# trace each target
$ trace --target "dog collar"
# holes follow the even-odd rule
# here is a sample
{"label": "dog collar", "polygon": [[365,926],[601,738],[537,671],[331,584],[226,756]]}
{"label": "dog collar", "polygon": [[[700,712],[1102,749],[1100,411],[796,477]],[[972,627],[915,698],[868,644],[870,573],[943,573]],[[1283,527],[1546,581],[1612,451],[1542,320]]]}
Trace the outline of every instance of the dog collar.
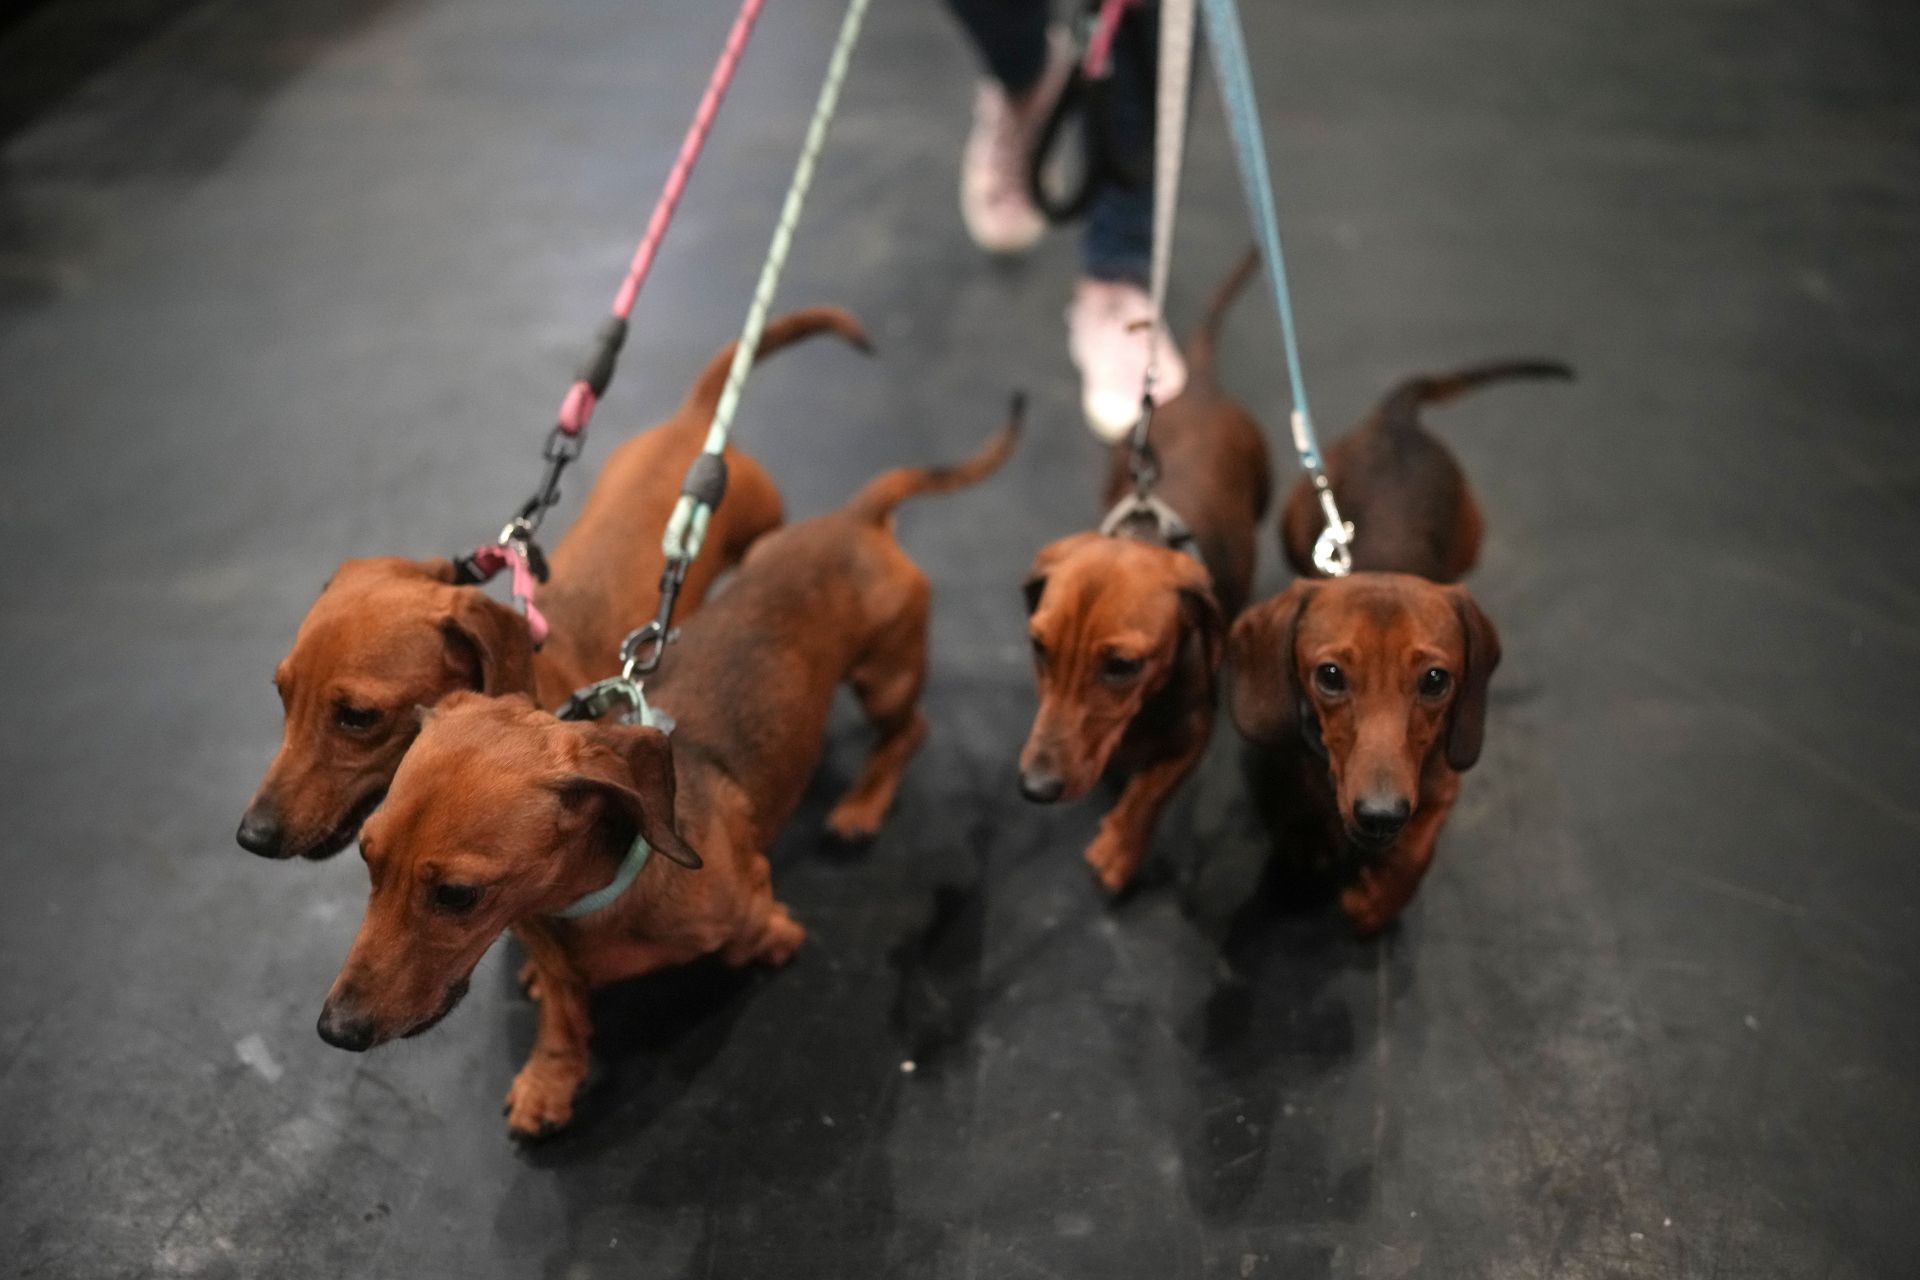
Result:
{"label": "dog collar", "polygon": [[1191,528],[1173,508],[1155,496],[1134,494],[1123,498],[1103,517],[1099,531],[1106,537],[1135,537],[1139,540],[1198,557]]}
{"label": "dog collar", "polygon": [[[615,677],[575,692],[557,714],[560,719],[594,719],[621,704],[627,708],[625,718],[670,734],[676,725],[672,717],[646,703],[638,682],[624,677]],[[653,853],[652,845],[637,832],[612,881],[601,889],[586,894],[553,914],[556,918],[575,919],[594,913],[609,905],[631,887]]]}
{"label": "dog collar", "polygon": [[553,914],[561,919],[576,919],[597,911],[609,905],[631,886],[651,856],[653,849],[643,836],[636,835],[612,882],[600,889],[585,895]]}

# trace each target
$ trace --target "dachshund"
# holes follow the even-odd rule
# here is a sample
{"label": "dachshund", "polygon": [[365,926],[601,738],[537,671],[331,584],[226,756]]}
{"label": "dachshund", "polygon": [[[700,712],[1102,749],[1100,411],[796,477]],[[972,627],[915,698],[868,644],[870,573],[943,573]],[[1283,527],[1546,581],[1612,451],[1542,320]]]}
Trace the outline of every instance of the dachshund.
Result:
{"label": "dachshund", "polygon": [[[381,807],[367,822],[361,842],[372,882],[368,910],[317,1024],[328,1043],[354,1052],[429,1029],[460,1000],[476,962],[505,928],[516,932],[529,956],[540,1019],[531,1055],[506,1096],[510,1132],[539,1138],[570,1123],[574,1096],[587,1071],[589,989],[717,953],[728,964],[783,964],[803,942],[804,930],[773,896],[766,851],[797,806],[818,763],[836,686],[850,684],[879,735],[862,772],[827,818],[830,832],[847,841],[874,836],[926,727],[918,704],[926,668],[930,584],[891,536],[894,507],[914,495],[963,489],[993,473],[1013,449],[1021,419],[1017,401],[1012,421],[973,458],[953,468],[901,468],[876,477],[841,510],[767,535],[750,549],[731,584],[686,625],[673,662],[651,684],[648,698],[675,721],[670,737],[654,726],[560,721],[525,698],[459,693],[428,714]],[[609,890],[643,847],[655,852],[609,903],[579,900]]]}
{"label": "dachshund", "polygon": [[[1409,572],[1436,582],[1458,582],[1476,563],[1483,534],[1483,518],[1460,466],[1445,445],[1419,422],[1422,405],[1444,403],[1486,383],[1519,378],[1572,379],[1573,370],[1555,361],[1531,359],[1489,363],[1442,374],[1411,377],[1394,388],[1367,419],[1327,451],[1325,469],[1343,519],[1354,524],[1353,570]],[[1280,524],[1281,549],[1301,577],[1321,576],[1311,552],[1325,521],[1311,479],[1302,476],[1290,493]]]}
{"label": "dachshund", "polygon": [[1373,935],[1390,925],[1410,901],[1431,861],[1437,837],[1459,792],[1460,776],[1481,754],[1489,680],[1502,655],[1496,629],[1465,589],[1402,573],[1364,572],[1329,580],[1298,579],[1285,593],[1250,608],[1232,627],[1230,711],[1235,725],[1257,748],[1251,755],[1254,795],[1274,834],[1277,856],[1342,883],[1341,907],[1357,934]]}
{"label": "dachshund", "polygon": [[[673,417],[626,442],[612,453],[575,523],[551,554],[551,579],[539,599],[552,627],[545,647],[535,650],[525,619],[475,585],[459,585],[452,560],[382,557],[347,560],[326,584],[273,676],[284,712],[283,740],[237,830],[239,845],[263,857],[323,859],[345,847],[381,799],[418,727],[414,707],[432,705],[457,690],[533,693],[543,705],[554,706],[608,665],[629,628],[656,611],[664,559],[659,535],[678,496],[681,478],[701,448],[734,353],[731,344],[710,361]],[[696,610],[715,578],[783,518],[780,493],[758,461],[730,446],[724,455],[731,480],[726,500],[715,513],[701,554],[689,568],[678,604],[683,618]],[[857,320],[842,310],[824,307],[796,311],[767,326],[760,356],[828,330],[865,352],[869,344]]]}
{"label": "dachshund", "polygon": [[[1190,550],[1168,545],[1164,526],[1125,520],[1112,533],[1084,532],[1056,541],[1038,552],[1024,584],[1040,703],[1020,760],[1020,791],[1033,802],[1049,803],[1079,799],[1106,773],[1125,778],[1120,795],[1084,856],[1103,887],[1117,893],[1132,883],[1168,799],[1201,758],[1211,736],[1226,627],[1247,601],[1257,553],[1256,530],[1269,502],[1269,463],[1261,430],[1249,413],[1220,389],[1214,373],[1218,328],[1228,307],[1258,263],[1249,254],[1219,287],[1188,346],[1189,382],[1182,394],[1153,414],[1147,439],[1161,471],[1152,496],[1178,515],[1191,533]],[[1105,492],[1112,504],[1131,491],[1128,449],[1114,451]]]}

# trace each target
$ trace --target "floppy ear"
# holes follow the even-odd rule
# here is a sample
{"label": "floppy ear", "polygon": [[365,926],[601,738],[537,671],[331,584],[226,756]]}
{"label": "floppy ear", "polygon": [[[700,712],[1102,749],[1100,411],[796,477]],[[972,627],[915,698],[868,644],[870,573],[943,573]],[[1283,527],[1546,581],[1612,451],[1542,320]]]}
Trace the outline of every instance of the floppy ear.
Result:
{"label": "floppy ear", "polygon": [[1179,591],[1182,613],[1191,635],[1197,639],[1211,684],[1221,665],[1226,637],[1226,628],[1223,615],[1210,586],[1183,586]]}
{"label": "floppy ear", "polygon": [[450,611],[440,619],[440,629],[446,641],[450,663],[461,671],[472,689],[490,695],[525,691],[532,687],[532,638],[525,618],[473,586],[454,589]]}
{"label": "floppy ear", "polygon": [[1283,594],[1247,609],[1232,627],[1229,639],[1229,655],[1233,671],[1229,704],[1234,722],[1244,736],[1257,743],[1276,744],[1290,740],[1300,732],[1300,690],[1296,681],[1295,642],[1300,617],[1317,588],[1306,579],[1295,581]]}
{"label": "floppy ear", "polygon": [[1452,592],[1462,632],[1465,656],[1459,689],[1451,709],[1445,743],[1446,761],[1455,771],[1465,771],[1474,765],[1481,754],[1488,687],[1491,676],[1501,657],[1501,648],[1497,632],[1488,618],[1464,589],[1455,587]]}
{"label": "floppy ear", "polygon": [[1207,675],[1210,694],[1221,665],[1226,637],[1225,619],[1213,589],[1210,574],[1200,561],[1182,553],[1175,553],[1178,558],[1175,582],[1185,632],[1182,637],[1182,645],[1190,638],[1197,642]]}
{"label": "floppy ear", "polygon": [[683,867],[698,870],[704,865],[700,857],[680,836],[675,827],[675,778],[667,735],[651,727],[627,725],[593,726],[589,737],[616,752],[624,762],[627,782],[585,774],[569,775],[557,785],[563,796],[597,794],[628,820],[657,852]]}

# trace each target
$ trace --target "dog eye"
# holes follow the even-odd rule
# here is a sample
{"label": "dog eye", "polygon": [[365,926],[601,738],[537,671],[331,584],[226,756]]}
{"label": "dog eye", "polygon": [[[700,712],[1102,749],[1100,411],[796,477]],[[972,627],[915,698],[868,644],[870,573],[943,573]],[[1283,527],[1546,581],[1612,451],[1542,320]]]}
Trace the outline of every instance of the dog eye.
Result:
{"label": "dog eye", "polygon": [[1132,680],[1140,674],[1144,665],[1144,659],[1114,654],[1106,656],[1101,663],[1100,674],[1102,679],[1114,683],[1122,683]]}
{"label": "dog eye", "polygon": [[1451,676],[1445,669],[1434,667],[1424,672],[1419,683],[1419,691],[1422,697],[1437,698],[1444,695],[1451,686]]}
{"label": "dog eye", "polygon": [[1348,684],[1346,676],[1339,666],[1333,663],[1323,663],[1316,666],[1313,677],[1315,684],[1319,691],[1328,696],[1338,696],[1348,691]]}
{"label": "dog eye", "polygon": [[373,728],[380,720],[379,709],[359,707],[343,702],[336,705],[334,716],[336,725],[343,730],[355,733],[365,732]]}
{"label": "dog eye", "polygon": [[471,910],[478,902],[482,890],[476,886],[452,883],[441,883],[433,886],[432,897],[434,907],[452,914],[463,914]]}

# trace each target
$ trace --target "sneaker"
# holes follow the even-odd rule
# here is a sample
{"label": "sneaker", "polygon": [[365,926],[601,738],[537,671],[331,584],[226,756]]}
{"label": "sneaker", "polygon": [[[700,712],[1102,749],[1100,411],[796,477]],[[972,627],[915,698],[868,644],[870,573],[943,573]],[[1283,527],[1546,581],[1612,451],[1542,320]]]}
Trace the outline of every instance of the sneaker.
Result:
{"label": "sneaker", "polygon": [[1151,300],[1145,290],[1130,282],[1081,278],[1067,313],[1070,355],[1082,378],[1082,407],[1090,430],[1110,444],[1122,440],[1138,420],[1150,338],[1159,342],[1154,397],[1159,405],[1171,401],[1186,386],[1187,370],[1182,354],[1164,324],[1153,320]]}
{"label": "sneaker", "polygon": [[1037,135],[1064,88],[1074,61],[1071,47],[1063,31],[1050,31],[1048,61],[1039,83],[1018,99],[1011,98],[997,81],[985,79],[977,87],[973,123],[963,154],[960,195],[961,212],[969,235],[979,247],[991,253],[1012,254],[1029,250],[1042,236],[1048,224],[1032,201],[1028,189],[1028,170]]}

